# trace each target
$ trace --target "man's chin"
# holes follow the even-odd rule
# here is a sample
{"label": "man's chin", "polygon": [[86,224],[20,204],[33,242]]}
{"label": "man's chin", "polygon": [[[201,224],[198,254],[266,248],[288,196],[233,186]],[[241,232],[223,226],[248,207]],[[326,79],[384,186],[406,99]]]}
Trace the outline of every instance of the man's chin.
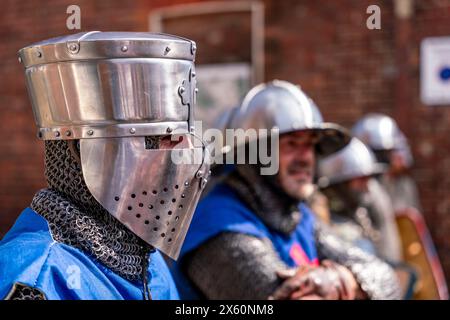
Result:
{"label": "man's chin", "polygon": [[306,199],[310,197],[314,192],[315,191],[315,187],[314,184],[310,183],[307,183],[303,185],[300,192],[302,196],[302,199]]}

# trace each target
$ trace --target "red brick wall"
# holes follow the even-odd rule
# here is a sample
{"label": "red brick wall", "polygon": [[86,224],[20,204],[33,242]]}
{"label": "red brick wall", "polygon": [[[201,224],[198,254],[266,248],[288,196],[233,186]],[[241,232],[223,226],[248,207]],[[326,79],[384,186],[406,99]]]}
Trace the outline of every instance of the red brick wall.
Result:
{"label": "red brick wall", "polygon": [[[449,279],[450,275],[450,175],[450,106],[435,108],[422,105],[419,98],[419,55],[420,41],[427,36],[450,35],[450,0],[430,1],[416,0],[414,14],[409,20],[401,21],[395,17],[392,1],[356,0],[318,1],[312,0],[265,0],[265,79],[279,78],[298,83],[316,100],[326,119],[350,126],[363,114],[370,111],[385,112],[395,117],[410,138],[416,162],[413,173],[418,183],[426,217]],[[196,1],[175,0],[171,1],[153,0],[125,1],[111,0],[89,1],[8,1],[3,1],[0,16],[0,107],[0,213],[0,235],[8,229],[20,211],[28,205],[35,191],[45,185],[43,177],[42,144],[35,137],[35,127],[24,84],[23,70],[17,62],[16,51],[25,45],[53,36],[72,32],[65,28],[66,9],[69,4],[78,4],[81,8],[82,30],[148,31],[148,14],[155,8]],[[374,3],[381,7],[382,30],[368,30],[366,26],[366,7]],[[206,56],[201,60],[208,61],[208,53],[199,46],[198,54]]]}

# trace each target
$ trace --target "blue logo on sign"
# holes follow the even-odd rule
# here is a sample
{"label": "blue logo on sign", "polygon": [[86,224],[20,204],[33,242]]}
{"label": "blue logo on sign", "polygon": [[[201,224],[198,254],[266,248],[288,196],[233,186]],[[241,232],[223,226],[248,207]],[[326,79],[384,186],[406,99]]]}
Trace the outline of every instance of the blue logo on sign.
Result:
{"label": "blue logo on sign", "polygon": [[440,72],[440,76],[441,80],[445,81],[449,81],[450,79],[450,67],[446,66],[447,67],[442,68]]}

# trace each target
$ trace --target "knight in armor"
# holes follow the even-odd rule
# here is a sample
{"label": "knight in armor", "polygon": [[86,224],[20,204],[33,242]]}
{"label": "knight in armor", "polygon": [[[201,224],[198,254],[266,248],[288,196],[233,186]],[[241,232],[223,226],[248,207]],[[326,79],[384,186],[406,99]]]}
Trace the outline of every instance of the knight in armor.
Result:
{"label": "knight in armor", "polygon": [[311,191],[316,156],[331,154],[346,145],[350,139],[345,129],[335,124],[323,122],[320,112],[311,99],[295,85],[284,81],[274,81],[254,87],[247,95],[233,117],[230,127],[255,130],[276,128],[279,133],[278,172],[274,175],[264,175],[261,170],[268,167],[261,162],[240,164],[199,203],[179,259],[172,270],[182,298],[235,299],[395,299],[401,295],[395,273],[388,264],[335,235],[328,227],[316,219],[304,201]]}
{"label": "knight in armor", "polygon": [[395,211],[400,211],[406,208],[411,207],[421,211],[421,207],[416,184],[408,172],[413,164],[413,159],[408,141],[404,134],[399,128],[394,119],[386,115],[377,113],[372,113],[363,117],[354,125],[353,134],[360,139],[373,150],[379,160],[389,165],[389,170],[381,177],[380,181],[389,195]]}
{"label": "knight in armor", "polygon": [[[413,159],[407,139],[393,118],[379,113],[371,113],[366,115],[357,122],[352,129],[352,133],[366,144],[375,154],[379,162],[383,162],[388,166],[388,170],[376,179],[370,179],[369,192],[374,200],[373,204],[381,209],[373,211],[383,213],[389,217],[395,217],[395,222],[390,223],[390,229],[396,229],[402,248],[400,258],[409,265],[414,267],[417,279],[417,285],[412,295],[416,299],[448,299],[448,291],[442,269],[433,241],[421,212],[421,206],[416,185],[409,172],[413,164]],[[411,250],[415,247],[421,250]]]}
{"label": "knight in armor", "polygon": [[330,215],[330,224],[333,230],[342,237],[365,250],[388,260],[398,261],[400,246],[398,233],[397,229],[392,230],[388,228],[395,225],[395,220],[391,221],[381,220],[376,207],[369,191],[369,183],[373,178],[386,172],[387,166],[378,162],[369,148],[356,138],[353,138],[349,144],[341,150],[319,161],[317,171],[319,190],[327,197]]}
{"label": "knight in armor", "polygon": [[195,43],[183,38],[162,34],[111,32],[89,32],[51,39],[28,46],[19,51],[19,61],[24,65],[28,89],[38,130],[38,137],[45,141],[45,172],[48,188],[39,191],[0,243],[0,298],[12,299],[177,299],[179,294],[161,252],[172,258],[177,258],[202,188],[208,176],[207,162],[181,164],[171,161],[174,150],[185,155],[196,154],[206,160],[207,153],[203,146],[194,146],[189,138],[193,136],[193,115],[195,88],[195,72],[194,67]]}

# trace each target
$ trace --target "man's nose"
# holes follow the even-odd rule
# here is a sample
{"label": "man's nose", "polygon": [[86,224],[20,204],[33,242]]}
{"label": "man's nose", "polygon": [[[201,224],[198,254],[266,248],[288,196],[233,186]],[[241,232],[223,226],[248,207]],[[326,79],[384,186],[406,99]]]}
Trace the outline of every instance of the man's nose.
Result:
{"label": "man's nose", "polygon": [[301,159],[306,160],[314,160],[314,148],[312,144],[306,144],[308,145],[303,145],[297,148],[296,151],[296,156]]}

